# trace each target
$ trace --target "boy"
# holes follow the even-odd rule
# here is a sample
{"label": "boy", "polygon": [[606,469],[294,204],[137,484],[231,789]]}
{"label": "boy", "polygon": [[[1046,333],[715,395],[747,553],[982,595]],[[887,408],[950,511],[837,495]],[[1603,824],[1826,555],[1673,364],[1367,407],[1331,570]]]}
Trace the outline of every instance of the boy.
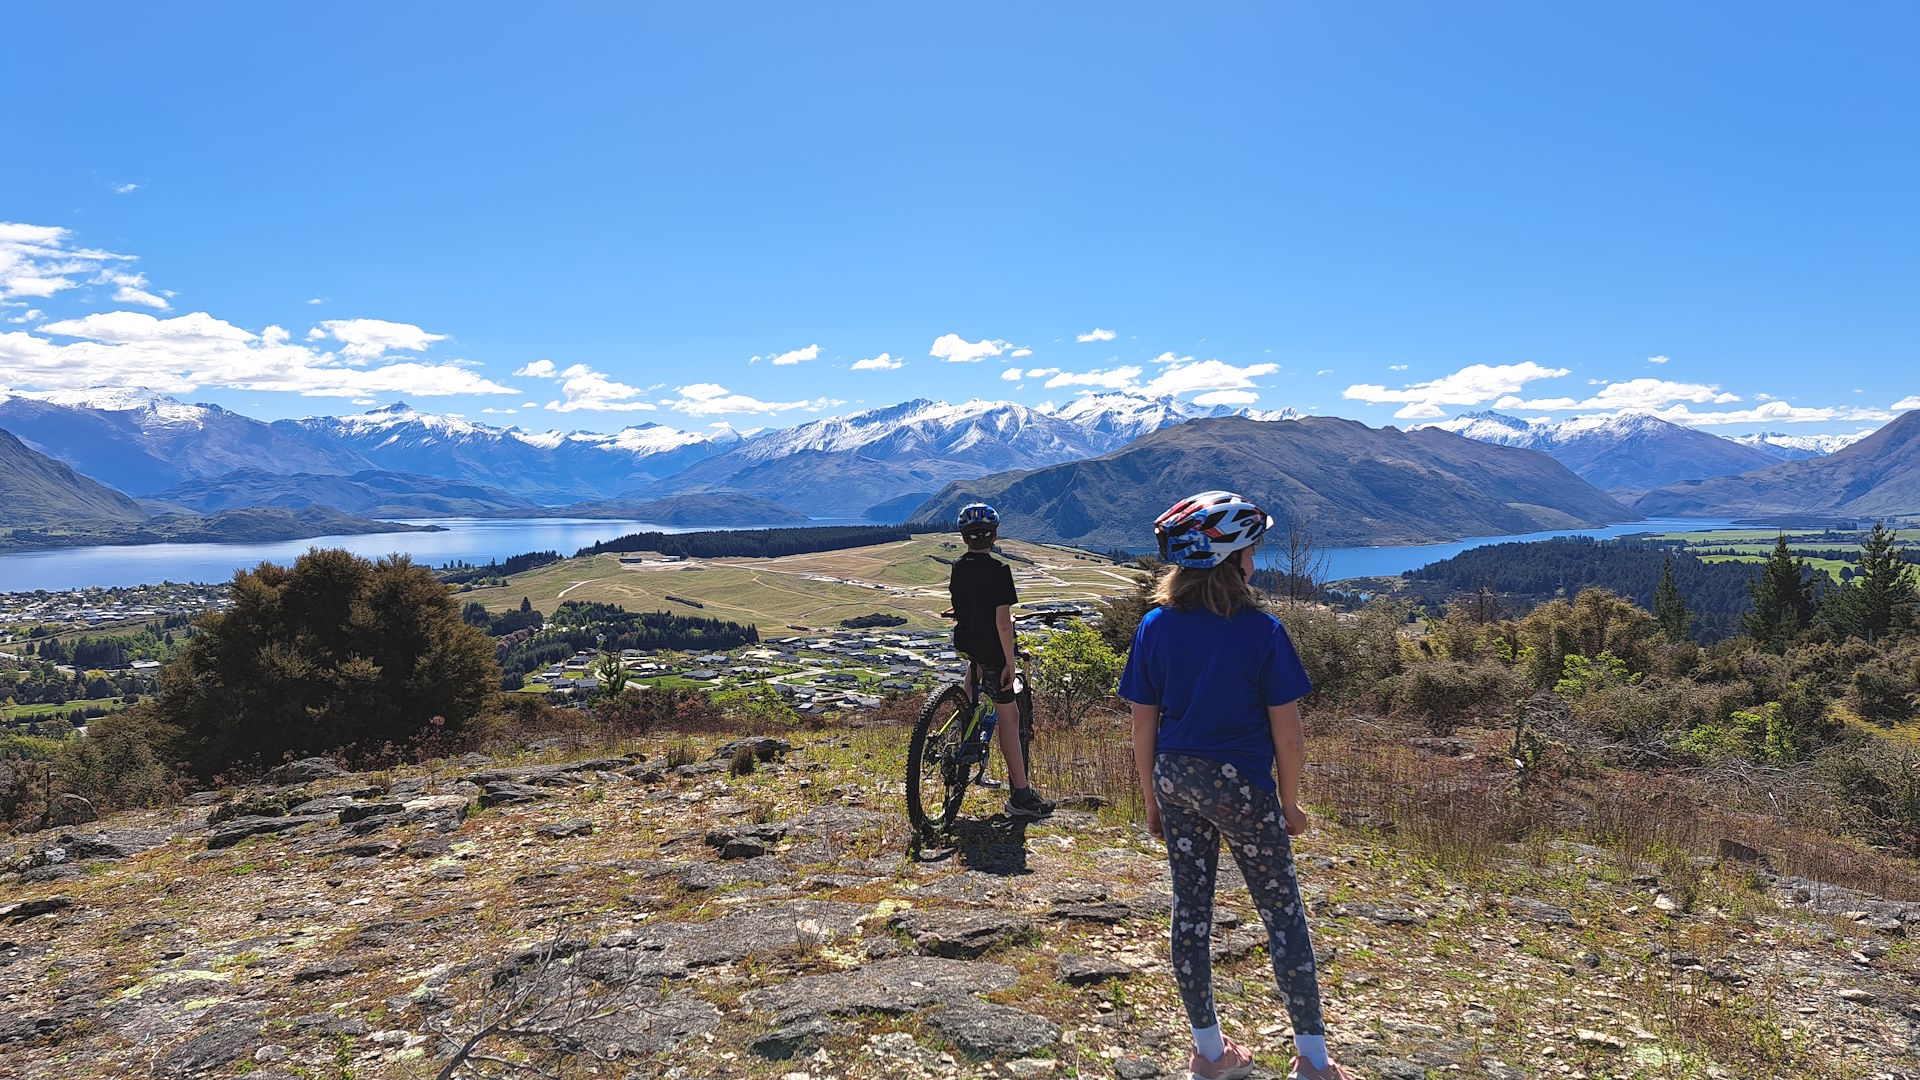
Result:
{"label": "boy", "polygon": [[997,732],[1011,790],[1005,811],[1012,818],[1040,818],[1052,813],[1053,805],[1031,789],[1020,750],[1018,709],[1015,703],[1013,659],[1016,655],[1011,605],[1018,601],[1010,568],[990,555],[997,538],[998,514],[991,506],[977,502],[961,510],[957,527],[969,551],[953,563],[949,588],[955,620],[954,647],[971,661],[974,676],[995,704]]}

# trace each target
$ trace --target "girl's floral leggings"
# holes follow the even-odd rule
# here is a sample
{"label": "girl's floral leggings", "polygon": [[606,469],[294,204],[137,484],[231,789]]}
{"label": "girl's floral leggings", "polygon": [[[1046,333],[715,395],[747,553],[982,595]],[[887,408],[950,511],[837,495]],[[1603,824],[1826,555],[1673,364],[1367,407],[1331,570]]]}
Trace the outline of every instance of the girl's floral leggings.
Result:
{"label": "girl's floral leggings", "polygon": [[1193,1027],[1204,1028],[1217,1023],[1211,977],[1210,936],[1220,843],[1224,837],[1240,869],[1268,933],[1268,948],[1280,995],[1286,1003],[1296,1035],[1324,1035],[1325,1028],[1306,914],[1299,893],[1287,835],[1278,796],[1242,777],[1233,765],[1180,754],[1164,753],[1156,756],[1154,778],[1170,863],[1173,891],[1171,958],[1180,993]]}

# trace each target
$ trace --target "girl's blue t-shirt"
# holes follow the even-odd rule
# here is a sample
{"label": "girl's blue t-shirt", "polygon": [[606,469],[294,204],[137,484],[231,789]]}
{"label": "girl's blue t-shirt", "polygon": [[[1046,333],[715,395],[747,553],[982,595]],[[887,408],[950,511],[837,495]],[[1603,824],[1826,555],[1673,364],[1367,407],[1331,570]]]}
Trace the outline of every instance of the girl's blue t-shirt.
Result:
{"label": "girl's blue t-shirt", "polygon": [[1248,607],[1228,619],[1204,610],[1185,611],[1163,607],[1148,612],[1138,628],[1119,686],[1119,696],[1135,704],[1160,706],[1162,713],[1156,750],[1160,753],[1179,753],[1233,764],[1241,774],[1270,791],[1275,790],[1275,751],[1267,707],[1295,702],[1312,692],[1311,683],[1283,626],[1269,613]]}

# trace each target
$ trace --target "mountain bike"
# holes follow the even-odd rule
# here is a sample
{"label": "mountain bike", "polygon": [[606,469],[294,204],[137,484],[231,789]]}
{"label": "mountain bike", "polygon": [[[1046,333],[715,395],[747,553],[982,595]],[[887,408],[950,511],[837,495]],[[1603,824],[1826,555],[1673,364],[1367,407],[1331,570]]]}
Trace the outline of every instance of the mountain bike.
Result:
{"label": "mountain bike", "polygon": [[[909,746],[906,785],[909,818],[920,838],[934,839],[950,830],[978,767],[983,767],[994,745],[997,714],[993,700],[980,684],[978,666],[969,663],[966,678],[946,685],[930,697],[915,722]],[[1025,671],[1016,665],[1014,690],[1019,722],[1019,743],[1023,767],[1030,759],[1029,750],[1033,733],[1033,697]]]}

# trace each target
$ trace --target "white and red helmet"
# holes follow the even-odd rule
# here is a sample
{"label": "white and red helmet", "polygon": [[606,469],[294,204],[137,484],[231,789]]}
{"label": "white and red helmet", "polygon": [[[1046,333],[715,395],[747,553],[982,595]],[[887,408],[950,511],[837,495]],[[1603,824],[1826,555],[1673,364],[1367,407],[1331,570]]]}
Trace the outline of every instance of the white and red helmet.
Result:
{"label": "white and red helmet", "polygon": [[1215,490],[1200,493],[1181,500],[1157,518],[1154,526],[1162,560],[1183,568],[1204,569],[1217,566],[1234,552],[1252,545],[1274,524],[1274,520],[1263,510],[1237,493]]}

